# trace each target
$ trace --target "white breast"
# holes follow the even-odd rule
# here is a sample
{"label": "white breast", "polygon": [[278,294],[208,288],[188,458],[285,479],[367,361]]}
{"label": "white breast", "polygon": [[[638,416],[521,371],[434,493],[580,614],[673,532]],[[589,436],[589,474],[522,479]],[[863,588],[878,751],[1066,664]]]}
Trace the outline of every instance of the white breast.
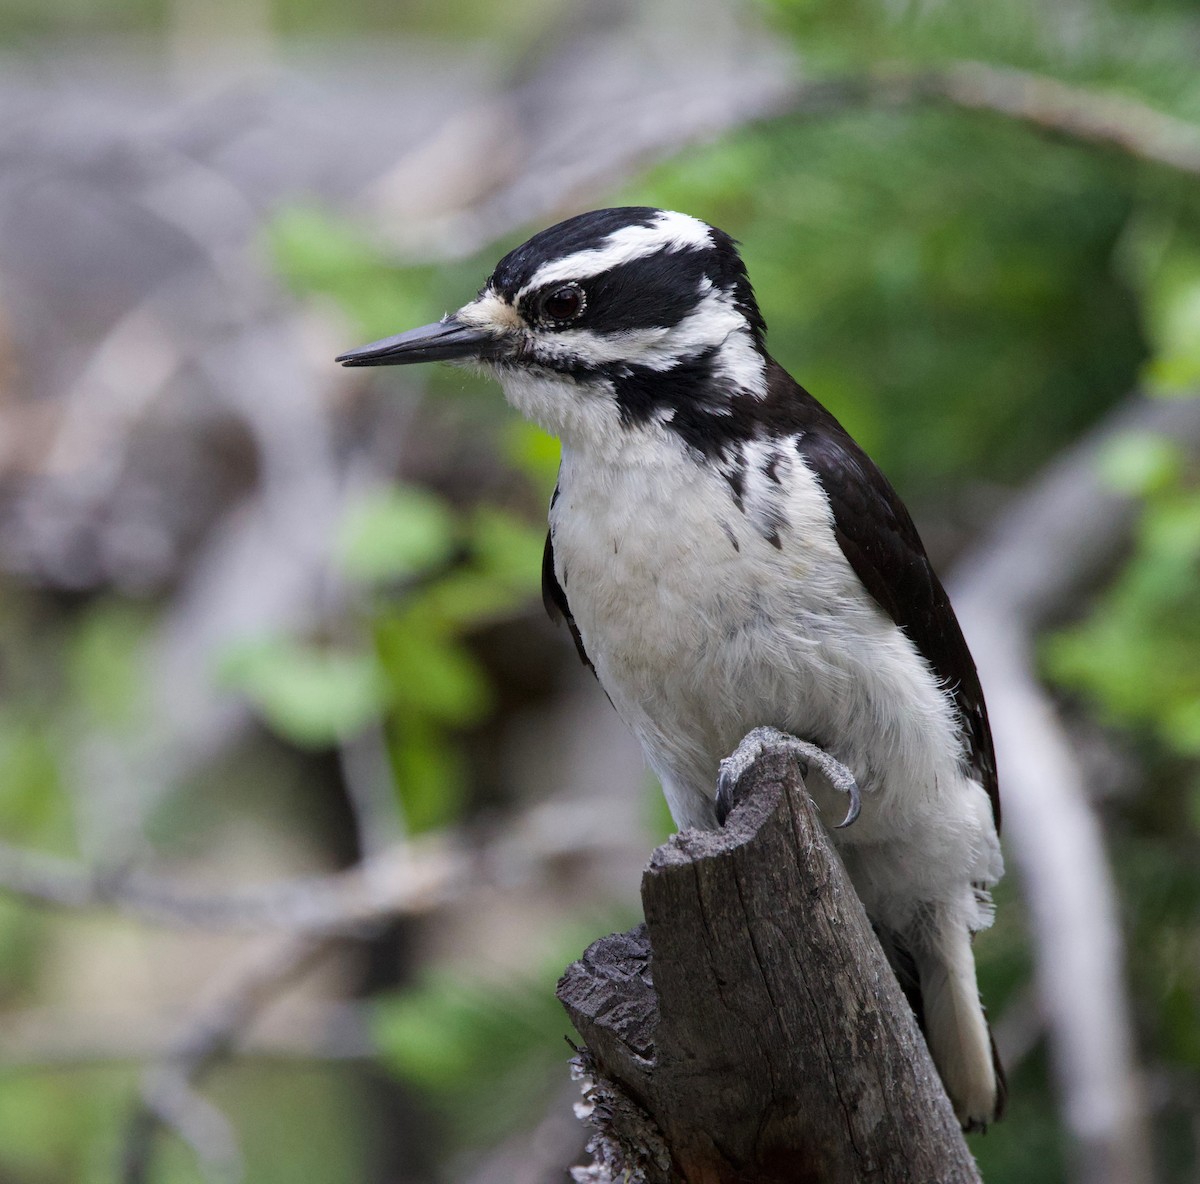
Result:
{"label": "white breast", "polygon": [[[628,447],[603,459],[564,447],[559,496],[551,512],[557,574],[599,679],[661,778],[677,823],[710,825],[717,764],[753,726],[771,724],[822,745],[853,769],[867,797],[859,823],[835,837],[856,847],[885,842],[899,856],[910,841],[916,849],[911,861],[950,860],[959,886],[971,875],[982,881],[992,858],[980,829],[989,813],[985,792],[961,773],[960,743],[951,703],[912,644],[867,594],[836,543],[827,501],[793,446],[770,446],[780,458],[769,480],[750,446],[739,510],[729,483],[711,463],[700,463],[672,434],[654,425],[627,434]],[[830,817],[841,817],[845,804],[817,784],[814,793]]]}

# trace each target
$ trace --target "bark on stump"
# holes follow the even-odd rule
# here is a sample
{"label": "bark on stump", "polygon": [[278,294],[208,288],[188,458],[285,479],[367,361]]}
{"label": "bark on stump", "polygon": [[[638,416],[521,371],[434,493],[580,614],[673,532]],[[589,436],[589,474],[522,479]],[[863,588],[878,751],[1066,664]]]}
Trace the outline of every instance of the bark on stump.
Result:
{"label": "bark on stump", "polygon": [[728,821],[720,832],[683,831],[655,851],[641,883],[646,924],[598,940],[564,974],[557,992],[584,1043],[585,1096],[592,1104],[594,1165],[576,1171],[579,1180],[623,1180],[660,1184],[926,1184],[978,1184],[980,1179],[914,1018],[789,755],[769,750],[742,777]]}

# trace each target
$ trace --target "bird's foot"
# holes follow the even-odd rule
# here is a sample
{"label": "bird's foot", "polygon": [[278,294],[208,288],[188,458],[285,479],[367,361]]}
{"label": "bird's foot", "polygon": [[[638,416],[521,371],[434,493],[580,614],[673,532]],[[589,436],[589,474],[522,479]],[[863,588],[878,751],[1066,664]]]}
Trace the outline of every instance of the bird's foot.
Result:
{"label": "bird's foot", "polygon": [[833,788],[848,795],[849,804],[845,818],[836,825],[837,829],[848,827],[858,818],[861,808],[861,794],[855,778],[848,768],[820,747],[772,727],[759,727],[747,734],[732,754],[721,761],[717,782],[716,809],[718,823],[723,826],[735,804],[735,792],[738,782],[753,763],[768,749],[781,748],[795,756],[799,763],[802,775],[806,775],[810,765],[818,768]]}

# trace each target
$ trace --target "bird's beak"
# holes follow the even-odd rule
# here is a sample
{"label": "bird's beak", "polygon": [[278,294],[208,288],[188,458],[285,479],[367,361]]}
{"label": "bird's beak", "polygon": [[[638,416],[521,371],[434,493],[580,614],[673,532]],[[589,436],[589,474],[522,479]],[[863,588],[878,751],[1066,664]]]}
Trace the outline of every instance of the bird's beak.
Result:
{"label": "bird's beak", "polygon": [[482,330],[468,326],[451,316],[444,320],[377,341],[338,356],[335,360],[348,367],[382,366],[473,358],[480,359],[491,357],[499,342],[495,336]]}

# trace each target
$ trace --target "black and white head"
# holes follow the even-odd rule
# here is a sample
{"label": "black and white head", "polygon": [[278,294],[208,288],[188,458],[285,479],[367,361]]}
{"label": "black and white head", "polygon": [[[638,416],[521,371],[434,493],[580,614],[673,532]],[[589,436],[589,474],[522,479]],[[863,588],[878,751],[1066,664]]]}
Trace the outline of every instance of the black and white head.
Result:
{"label": "black and white head", "polygon": [[735,407],[766,395],[765,327],[733,239],[692,216],[645,207],[620,207],[580,214],[539,233],[501,259],[476,298],[443,320],[357,349],[337,359],[347,366],[390,365],[439,360],[479,363],[499,380],[511,404],[572,447],[606,450],[618,446],[632,429],[662,425],[701,450],[735,414]]}

